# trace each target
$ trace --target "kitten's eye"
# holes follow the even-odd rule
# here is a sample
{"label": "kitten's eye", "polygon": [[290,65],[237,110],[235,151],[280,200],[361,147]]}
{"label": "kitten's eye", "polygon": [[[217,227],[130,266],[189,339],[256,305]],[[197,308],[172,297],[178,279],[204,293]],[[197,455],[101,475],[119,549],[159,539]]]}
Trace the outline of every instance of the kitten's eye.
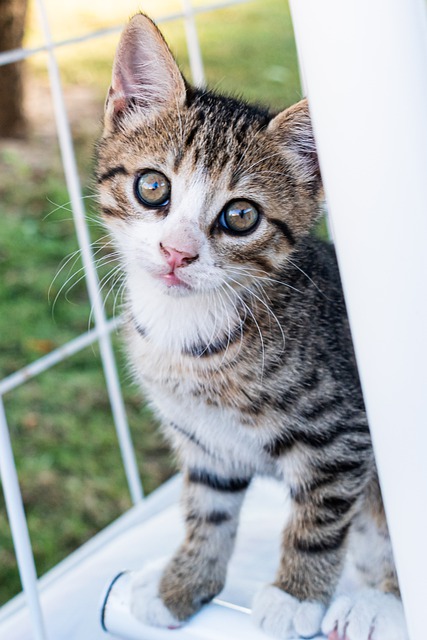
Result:
{"label": "kitten's eye", "polygon": [[234,200],[228,204],[222,212],[219,219],[219,223],[223,229],[234,234],[243,234],[248,233],[254,230],[260,218],[259,210],[251,203],[245,200]]}
{"label": "kitten's eye", "polygon": [[169,202],[171,189],[169,180],[161,173],[156,171],[146,171],[136,177],[135,184],[135,192],[136,196],[141,203],[149,207],[157,207],[164,206]]}

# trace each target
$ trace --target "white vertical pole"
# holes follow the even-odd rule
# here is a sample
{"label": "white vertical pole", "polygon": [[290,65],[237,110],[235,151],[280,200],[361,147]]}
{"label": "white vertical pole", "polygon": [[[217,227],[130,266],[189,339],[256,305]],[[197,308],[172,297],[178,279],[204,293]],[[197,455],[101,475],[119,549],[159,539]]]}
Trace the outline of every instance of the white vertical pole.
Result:
{"label": "white vertical pole", "polygon": [[39,599],[36,569],[20,490],[7,423],[2,397],[0,395],[0,473],[8,516],[12,534],[22,586],[28,603],[34,640],[46,640],[47,637],[45,631],[42,612]]}
{"label": "white vertical pole", "polygon": [[195,19],[194,11],[191,0],[182,0],[182,4],[185,16],[184,20],[186,33],[187,45],[189,56],[190,66],[193,84],[198,87],[202,87],[206,84],[202,56]]}
{"label": "white vertical pole", "polygon": [[48,64],[51,87],[59,140],[66,180],[70,198],[76,230],[84,266],[89,295],[94,312],[95,324],[101,332],[99,340],[102,361],[115,424],[127,479],[132,499],[135,504],[143,498],[142,487],[128,425],[110,338],[106,327],[107,323],[91,248],[90,238],[83,208],[80,184],[71,135],[62,92],[60,77],[55,55],[46,11],[42,0],[37,0],[45,41],[48,48]]}
{"label": "white vertical pole", "polygon": [[427,556],[424,551],[427,532],[427,122],[427,25],[424,2],[419,0],[291,0],[294,25],[303,57],[308,94],[328,202],[333,222],[339,261],[394,551],[411,640],[425,640],[425,606],[427,595]]}

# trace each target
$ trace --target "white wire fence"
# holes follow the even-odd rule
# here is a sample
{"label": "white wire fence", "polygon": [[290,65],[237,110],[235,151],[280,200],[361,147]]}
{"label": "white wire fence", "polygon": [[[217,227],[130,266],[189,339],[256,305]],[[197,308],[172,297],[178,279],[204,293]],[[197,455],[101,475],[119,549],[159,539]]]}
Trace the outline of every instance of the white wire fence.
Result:
{"label": "white wire fence", "polygon": [[[10,439],[9,430],[3,399],[4,395],[94,343],[98,343],[110,402],[130,494],[134,505],[143,499],[143,490],[130,434],[111,341],[111,333],[120,325],[120,319],[109,320],[106,316],[87,224],[75,154],[56,55],[57,49],[95,40],[120,32],[124,25],[94,31],[78,37],[57,41],[53,40],[44,0],[35,0],[44,40],[44,44],[36,48],[11,50],[0,54],[0,66],[23,60],[42,52],[47,52],[47,61],[58,139],[78,244],[81,253],[88,293],[94,320],[94,328],[65,344],[29,365],[0,380],[0,472],[7,511],[11,529],[20,576],[30,613],[34,638],[38,640],[47,640],[38,593],[36,568]],[[193,82],[200,86],[204,85],[205,77],[195,18],[199,14],[246,3],[250,0],[233,0],[194,7],[190,0],[182,0],[182,11],[160,17],[157,22],[184,20],[188,53]]]}

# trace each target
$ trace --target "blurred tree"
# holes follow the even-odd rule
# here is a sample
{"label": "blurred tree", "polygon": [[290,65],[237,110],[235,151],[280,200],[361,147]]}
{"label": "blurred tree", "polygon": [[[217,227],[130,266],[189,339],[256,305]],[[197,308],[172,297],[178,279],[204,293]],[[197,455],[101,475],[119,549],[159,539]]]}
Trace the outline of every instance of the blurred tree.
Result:
{"label": "blurred tree", "polygon": [[[23,99],[24,95],[23,78],[23,60],[15,63],[0,66],[0,137],[25,137],[27,130],[27,123],[24,111]],[[21,47],[23,39],[28,0],[0,0],[0,52],[2,52]]]}

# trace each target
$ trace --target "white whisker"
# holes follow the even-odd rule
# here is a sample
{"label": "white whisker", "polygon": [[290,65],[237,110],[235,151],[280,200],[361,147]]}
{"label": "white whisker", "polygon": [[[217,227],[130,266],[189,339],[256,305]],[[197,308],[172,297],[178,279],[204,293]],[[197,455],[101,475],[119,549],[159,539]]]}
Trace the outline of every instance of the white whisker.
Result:
{"label": "white whisker", "polygon": [[325,296],[325,294],[307,273],[295,263],[287,256],[286,257],[286,261],[288,262],[305,276],[321,294]]}
{"label": "white whisker", "polygon": [[270,316],[274,319],[281,333],[282,337],[283,344],[285,349],[285,335],[283,329],[279,320],[276,315],[267,303],[260,297],[255,294],[250,288],[245,286],[241,284],[237,281],[231,278],[229,279],[235,284],[237,284],[247,291],[250,295],[260,302],[265,308]]}
{"label": "white whisker", "polygon": [[224,280],[223,284],[229,288],[237,297],[254,321],[258,331],[260,338],[262,358],[261,375],[261,383],[262,383],[265,365],[265,346],[263,337],[261,329],[257,320],[251,308],[247,304],[244,300],[233,288],[229,283]]}
{"label": "white whisker", "polygon": [[298,293],[304,293],[292,285],[291,285],[283,281],[273,278],[269,276],[261,276],[253,274],[252,271],[254,271],[257,273],[263,273],[267,274],[268,272],[258,269],[253,269],[246,267],[227,267],[227,270],[230,270],[240,274],[245,275],[249,278],[279,284]]}

